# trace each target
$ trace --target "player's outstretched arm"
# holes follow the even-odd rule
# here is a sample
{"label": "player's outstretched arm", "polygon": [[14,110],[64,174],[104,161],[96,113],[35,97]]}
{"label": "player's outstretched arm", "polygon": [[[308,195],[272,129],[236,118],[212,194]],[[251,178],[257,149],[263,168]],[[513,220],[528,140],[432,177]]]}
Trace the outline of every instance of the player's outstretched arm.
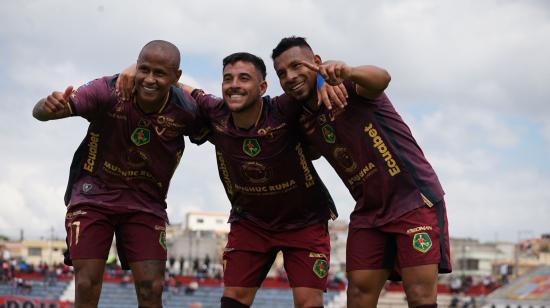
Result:
{"label": "player's outstretched arm", "polygon": [[318,65],[313,63],[303,62],[307,67],[319,73],[328,84],[333,85],[339,85],[345,80],[350,80],[354,82],[358,85],[357,90],[358,94],[364,97],[373,99],[380,95],[387,87],[391,79],[389,73],[384,69],[371,65],[367,65],[352,67],[341,61],[327,61]]}
{"label": "player's outstretched arm", "polygon": [[349,78],[347,79],[354,81],[357,85],[357,93],[361,96],[368,98],[373,99],[379,96],[386,89],[388,85],[391,80],[391,77],[388,72],[384,69],[371,65],[364,65],[362,66],[352,67]]}
{"label": "player's outstretched arm", "polygon": [[71,116],[72,112],[68,99],[73,90],[73,86],[68,86],[64,92],[57,91],[46,97],[42,99],[37,103],[33,109],[33,117],[41,121],[46,121],[55,119],[59,119]]}

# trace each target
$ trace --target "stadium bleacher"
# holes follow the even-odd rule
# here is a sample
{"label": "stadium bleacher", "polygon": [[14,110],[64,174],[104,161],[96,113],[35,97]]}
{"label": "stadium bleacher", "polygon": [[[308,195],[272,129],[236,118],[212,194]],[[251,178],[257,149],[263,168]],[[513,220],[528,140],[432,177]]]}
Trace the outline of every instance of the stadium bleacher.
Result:
{"label": "stadium bleacher", "polygon": [[[182,288],[179,292],[173,292],[167,289],[163,293],[163,307],[168,308],[175,308],[188,307],[192,304],[199,304],[203,308],[210,308],[219,307],[223,288],[224,287],[202,286],[192,294],[186,294]],[[136,295],[133,285],[123,285],[116,283],[104,283],[99,304],[99,308],[118,307],[124,308],[137,307],[137,302]],[[258,307],[274,308],[293,307],[293,301],[291,289],[273,288],[261,288],[257,294],[253,306]],[[325,304],[332,300],[340,291],[330,290],[325,294]]]}
{"label": "stadium bleacher", "polygon": [[67,287],[68,283],[67,281],[59,281],[52,285],[47,284],[42,281],[27,280],[26,282],[30,287],[22,288],[13,283],[8,283],[0,284],[0,296],[14,296],[30,298],[47,299],[59,299],[61,295]]}

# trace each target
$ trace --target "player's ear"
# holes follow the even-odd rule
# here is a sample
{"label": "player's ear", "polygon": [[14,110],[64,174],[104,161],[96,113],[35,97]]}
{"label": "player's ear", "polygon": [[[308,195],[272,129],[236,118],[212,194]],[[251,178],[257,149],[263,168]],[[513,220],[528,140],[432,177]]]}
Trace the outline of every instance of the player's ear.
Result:
{"label": "player's ear", "polygon": [[268,85],[266,80],[263,80],[260,84],[260,95],[263,96],[267,90]]}
{"label": "player's ear", "polygon": [[178,69],[176,73],[176,83],[178,82],[182,74],[182,70],[180,69]]}

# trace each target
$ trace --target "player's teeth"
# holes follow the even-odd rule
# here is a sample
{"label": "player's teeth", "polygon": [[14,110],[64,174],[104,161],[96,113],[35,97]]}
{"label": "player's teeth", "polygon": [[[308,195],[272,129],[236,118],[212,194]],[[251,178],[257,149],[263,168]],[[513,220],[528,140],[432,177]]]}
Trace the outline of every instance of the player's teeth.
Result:
{"label": "player's teeth", "polygon": [[292,90],[295,90],[299,88],[303,83],[300,83],[292,87]]}

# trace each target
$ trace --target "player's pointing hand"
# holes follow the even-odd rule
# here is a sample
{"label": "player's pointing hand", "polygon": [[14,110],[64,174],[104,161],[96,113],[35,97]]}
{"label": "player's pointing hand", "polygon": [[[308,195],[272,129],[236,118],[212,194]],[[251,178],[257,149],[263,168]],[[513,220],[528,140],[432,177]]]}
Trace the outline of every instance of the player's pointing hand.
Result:
{"label": "player's pointing hand", "polygon": [[328,78],[321,74],[321,70],[324,64],[319,65],[305,61],[301,61],[301,64],[314,71],[318,73],[317,86],[317,90],[318,104],[324,104],[326,108],[330,110],[334,106],[340,108],[344,108],[347,104],[347,99],[348,95],[347,91],[345,87],[341,81],[337,83],[323,82]]}
{"label": "player's pointing hand", "polygon": [[351,73],[352,67],[341,61],[326,61],[319,65],[314,64],[304,61],[301,63],[310,69],[315,71],[322,75],[326,82],[334,86],[342,83],[345,79],[349,79]]}

